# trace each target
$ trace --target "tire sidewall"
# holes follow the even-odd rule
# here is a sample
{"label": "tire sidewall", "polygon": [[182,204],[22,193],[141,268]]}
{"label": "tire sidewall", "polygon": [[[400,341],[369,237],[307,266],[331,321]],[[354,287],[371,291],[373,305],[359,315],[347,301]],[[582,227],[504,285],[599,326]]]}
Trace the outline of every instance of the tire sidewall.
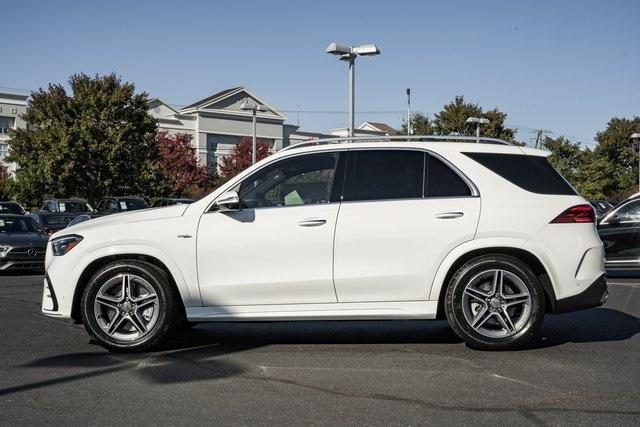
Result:
{"label": "tire sidewall", "polygon": [[[472,346],[480,348],[493,349],[510,348],[526,340],[537,331],[543,319],[545,310],[544,305],[545,301],[544,292],[538,279],[528,266],[515,258],[505,256],[495,255],[477,258],[468,262],[456,272],[449,285],[446,296],[446,312],[448,320],[455,332]],[[487,337],[472,328],[465,319],[462,308],[463,293],[466,285],[473,277],[482,272],[490,269],[500,269],[511,272],[520,278],[528,289],[531,296],[531,310],[529,318],[524,326],[514,335],[503,338],[495,338]]]}
{"label": "tire sidewall", "polygon": [[[144,264],[132,262],[116,262],[101,269],[91,278],[84,290],[81,302],[81,308],[82,320],[89,334],[107,348],[114,350],[139,350],[153,346],[167,333],[170,327],[171,314],[173,310],[172,298],[167,291],[166,281],[158,272]],[[158,296],[158,317],[151,331],[139,339],[132,341],[124,341],[115,339],[102,330],[95,319],[94,306],[95,297],[101,286],[108,280],[123,273],[130,273],[138,275],[148,281]]]}

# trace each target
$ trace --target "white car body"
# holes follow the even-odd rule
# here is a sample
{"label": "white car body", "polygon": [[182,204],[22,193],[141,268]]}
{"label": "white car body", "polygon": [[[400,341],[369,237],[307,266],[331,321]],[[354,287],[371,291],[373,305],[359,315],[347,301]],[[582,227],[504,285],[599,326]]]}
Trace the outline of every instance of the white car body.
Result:
{"label": "white car body", "polygon": [[[507,251],[535,261],[552,309],[562,301],[579,296],[604,274],[603,248],[594,224],[550,224],[553,219],[572,206],[588,203],[578,195],[543,195],[521,189],[463,153],[497,153],[536,156],[547,156],[543,151],[507,145],[405,141],[389,141],[320,145],[281,151],[257,163],[209,195],[194,203],[113,215],[88,221],[56,233],[51,239],[77,234],[84,239],[65,256],[53,256],[50,244],[46,256],[46,273],[42,308],[45,315],[78,320],[79,295],[95,266],[116,258],[141,257],[163,267],[169,273],[178,290],[189,321],[345,319],[436,319],[446,283],[457,263],[471,253]],[[331,203],[246,210],[246,218],[209,211],[219,197],[259,169],[283,158],[309,153],[388,149],[426,151],[452,165],[472,188],[473,196]]]}

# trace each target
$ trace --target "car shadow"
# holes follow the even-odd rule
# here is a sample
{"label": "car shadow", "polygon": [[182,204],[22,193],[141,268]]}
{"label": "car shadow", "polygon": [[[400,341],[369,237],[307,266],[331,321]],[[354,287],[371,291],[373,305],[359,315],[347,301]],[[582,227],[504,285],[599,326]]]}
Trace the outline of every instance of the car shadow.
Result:
{"label": "car shadow", "polygon": [[595,308],[566,314],[556,315],[547,315],[537,337],[528,344],[522,348],[524,349],[552,347],[568,343],[581,343],[604,342],[622,341],[630,339],[640,332],[640,319],[627,313],[615,309],[605,308]]}
{"label": "car shadow", "polygon": [[[418,320],[389,321],[321,321],[210,323],[198,325],[189,330],[176,333],[159,348],[152,352],[122,354],[102,351],[70,353],[38,359],[25,364],[20,367],[71,370],[70,374],[46,380],[0,389],[0,396],[33,389],[126,371],[127,375],[134,374],[149,384],[167,384],[214,380],[243,374],[252,368],[251,364],[227,356],[271,345],[301,345],[317,344],[321,345],[414,344],[461,344],[462,342],[449,327],[446,321]],[[574,313],[547,316],[537,337],[520,350],[547,348],[572,343],[608,342],[628,340],[640,332],[640,318],[614,309],[597,308]]]}

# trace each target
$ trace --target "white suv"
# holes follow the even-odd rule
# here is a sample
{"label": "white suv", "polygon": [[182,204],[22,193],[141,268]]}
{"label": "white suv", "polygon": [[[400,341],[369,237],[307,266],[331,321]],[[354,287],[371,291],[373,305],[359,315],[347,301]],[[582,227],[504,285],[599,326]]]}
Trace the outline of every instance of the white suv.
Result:
{"label": "white suv", "polygon": [[317,141],[281,151],[261,161],[198,202],[120,214],[87,221],[54,234],[48,247],[42,313],[83,322],[89,334],[106,348],[117,351],[144,350],[156,345],[174,330],[203,321],[264,321],[338,319],[447,319],[455,333],[475,348],[500,349],[517,346],[537,332],[545,313],[557,313],[601,305],[607,297],[602,244],[595,229],[593,208],[547,163],[545,152],[486,140],[449,141],[448,137],[378,141]]}

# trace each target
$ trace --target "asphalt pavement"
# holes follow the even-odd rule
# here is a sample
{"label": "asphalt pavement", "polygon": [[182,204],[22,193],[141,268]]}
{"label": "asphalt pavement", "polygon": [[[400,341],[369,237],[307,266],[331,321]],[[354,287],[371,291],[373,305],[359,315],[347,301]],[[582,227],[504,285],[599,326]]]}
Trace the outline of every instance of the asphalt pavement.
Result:
{"label": "asphalt pavement", "polygon": [[425,424],[456,425],[512,424],[525,425],[640,425],[640,279],[610,280],[611,297],[604,307],[546,318],[539,338],[523,351],[483,352],[467,348],[442,321],[390,321],[227,323],[200,325],[175,337],[159,351],[145,354],[112,354],[91,342],[82,326],[40,315],[41,276],[0,276],[0,425],[134,424],[139,425],[284,425],[408,425]]}

